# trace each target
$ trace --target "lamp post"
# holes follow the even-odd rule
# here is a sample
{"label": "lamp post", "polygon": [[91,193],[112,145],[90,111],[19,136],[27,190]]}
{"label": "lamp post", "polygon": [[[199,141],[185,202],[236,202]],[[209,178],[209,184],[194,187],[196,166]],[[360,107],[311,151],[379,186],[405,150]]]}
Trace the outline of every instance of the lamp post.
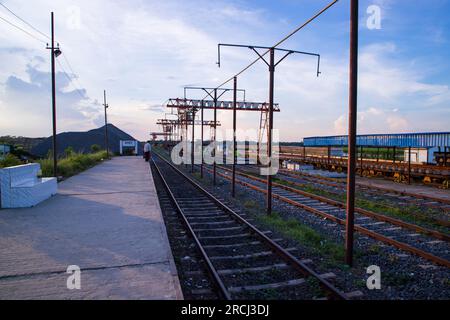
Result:
{"label": "lamp post", "polygon": [[56,126],[56,86],[55,63],[55,59],[62,53],[59,47],[59,43],[55,48],[54,33],[54,14],[55,13],[51,12],[51,46],[47,45],[47,49],[51,50],[51,61],[52,83],[52,130],[53,134],[52,138],[53,154],[53,175],[57,178],[57,149]]}

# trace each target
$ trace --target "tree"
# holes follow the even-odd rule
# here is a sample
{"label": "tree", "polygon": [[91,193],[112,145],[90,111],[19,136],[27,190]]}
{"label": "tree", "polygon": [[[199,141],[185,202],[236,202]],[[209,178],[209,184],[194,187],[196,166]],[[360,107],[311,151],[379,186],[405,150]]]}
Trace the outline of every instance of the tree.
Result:
{"label": "tree", "polygon": [[12,154],[7,154],[2,161],[1,159],[0,162],[0,168],[15,166],[23,164],[22,163],[17,157]]}

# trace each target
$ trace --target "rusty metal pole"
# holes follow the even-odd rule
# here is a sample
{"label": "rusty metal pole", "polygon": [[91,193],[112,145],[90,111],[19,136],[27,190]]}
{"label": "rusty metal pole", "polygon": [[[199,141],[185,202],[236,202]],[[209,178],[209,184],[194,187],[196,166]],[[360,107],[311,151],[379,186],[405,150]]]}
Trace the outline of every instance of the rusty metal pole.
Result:
{"label": "rusty metal pole", "polygon": [[332,147],[328,146],[327,154],[328,158],[327,162],[328,167],[330,166],[331,156],[331,148]]}
{"label": "rusty metal pole", "polygon": [[394,145],[393,150],[393,162],[395,165],[396,159],[396,148]]}
{"label": "rusty metal pole", "polygon": [[203,123],[204,119],[204,102],[202,99],[201,104],[201,156],[200,175],[203,180],[203,164],[204,160],[203,151],[204,131]]}
{"label": "rusty metal pole", "polygon": [[444,161],[444,167],[448,166],[447,165],[447,148],[448,147],[444,146],[444,153],[443,157]]}
{"label": "rusty metal pole", "polygon": [[355,199],[355,183],[356,155],[357,112],[357,91],[358,69],[358,9],[359,5],[358,0],[351,0],[350,11],[350,55],[349,98],[349,118],[348,161],[347,184],[347,193],[346,208],[347,212],[346,223],[346,234],[345,245],[346,249],[345,256],[345,261],[347,265],[352,266],[353,264],[354,221]]}
{"label": "rusty metal pole", "polygon": [[235,197],[235,188],[236,168],[237,156],[236,151],[237,147],[236,136],[236,121],[237,101],[237,78],[235,75],[234,80],[233,101],[233,146],[232,150],[233,154],[233,162],[232,183],[232,197]]}
{"label": "rusty metal pole", "polygon": [[363,146],[361,146],[360,149],[360,176],[363,177]]}
{"label": "rusty metal pole", "polygon": [[213,133],[214,131],[214,137],[213,142],[214,146],[213,153],[213,181],[214,187],[216,184],[216,152],[217,148],[216,143],[217,143],[216,139],[217,127],[217,89],[214,89],[214,125],[213,123],[214,128]]}
{"label": "rusty metal pole", "polygon": [[195,114],[195,110],[193,107],[192,112],[192,132],[191,151],[191,173],[194,173],[194,169],[195,153]]}
{"label": "rusty metal pole", "polygon": [[[188,113],[186,109],[185,116],[185,141],[186,149],[187,149],[188,146],[188,122],[189,124]],[[187,170],[188,166],[187,160],[188,155],[186,150],[185,149],[186,155],[185,159],[186,159],[185,167]]]}
{"label": "rusty metal pole", "polygon": [[411,146],[409,146],[408,151],[408,184],[411,184]]}
{"label": "rusty metal pole", "polygon": [[269,70],[270,75],[269,84],[269,117],[268,138],[267,145],[268,151],[267,149],[268,157],[268,167],[269,171],[267,177],[267,213],[269,216],[272,212],[272,178],[270,170],[272,157],[272,141],[273,119],[274,93],[274,84],[275,62],[275,49],[271,47],[270,51],[270,55]]}

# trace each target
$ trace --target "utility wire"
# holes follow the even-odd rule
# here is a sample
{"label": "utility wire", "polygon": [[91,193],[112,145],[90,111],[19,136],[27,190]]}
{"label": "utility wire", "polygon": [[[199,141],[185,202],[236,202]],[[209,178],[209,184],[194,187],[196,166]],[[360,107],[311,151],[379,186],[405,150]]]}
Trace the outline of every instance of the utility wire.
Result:
{"label": "utility wire", "polygon": [[23,32],[36,40],[41,42],[42,43],[46,44],[46,41],[44,41],[31,33],[20,27],[13,23],[2,17],[0,17],[1,20]]}
{"label": "utility wire", "polygon": [[[82,90],[79,87],[83,87],[79,81],[77,73],[75,73],[73,68],[67,57],[67,54],[63,53],[63,57],[67,65],[72,73],[73,77],[69,77],[68,73],[64,69],[61,63],[57,60],[58,63],[66,77],[72,82],[76,82],[78,85],[78,87],[74,83],[77,92],[83,100],[85,97],[81,93]],[[0,3],[0,6],[4,7],[7,10],[18,19],[24,23],[38,33],[51,41],[51,38],[46,34],[35,27],[10,9],[2,3]],[[0,18],[4,21],[20,30],[20,31],[24,32],[35,39],[43,43],[47,43],[46,42],[38,38],[29,32],[16,25],[1,17]]]}
{"label": "utility wire", "polygon": [[[62,71],[62,72],[66,77],[69,81],[69,83],[72,83],[73,81],[72,77],[70,77],[59,60],[56,59],[56,60]],[[83,90],[78,88],[74,82],[75,91],[78,93],[82,100],[84,100],[87,98],[81,93]]]}
{"label": "utility wire", "polygon": [[71,64],[68,59],[66,53],[65,55],[64,51],[62,55],[65,61],[71,72],[74,76],[73,78],[77,83],[79,87],[84,88],[84,87],[79,79],[79,77],[77,73],[74,70],[71,65]]}
{"label": "utility wire", "polygon": [[46,34],[42,32],[31,24],[29,23],[25,20],[19,16],[10,9],[5,5],[2,3],[0,3],[0,5],[10,12],[12,14],[17,18],[27,25],[35,31],[37,32],[48,39],[51,40],[49,36]]}
{"label": "utility wire", "polygon": [[[340,0],[334,0],[313,16],[301,25],[286,36],[275,44],[273,47],[274,48],[278,47],[280,45],[294,35],[299,31],[309,24],[318,17],[339,1]],[[251,63],[236,74],[218,86],[216,89],[220,88],[231,81],[236,77],[240,75],[246,71],[250,68],[260,60],[268,53],[270,52],[270,49],[269,49]],[[209,92],[212,93],[213,91]]]}

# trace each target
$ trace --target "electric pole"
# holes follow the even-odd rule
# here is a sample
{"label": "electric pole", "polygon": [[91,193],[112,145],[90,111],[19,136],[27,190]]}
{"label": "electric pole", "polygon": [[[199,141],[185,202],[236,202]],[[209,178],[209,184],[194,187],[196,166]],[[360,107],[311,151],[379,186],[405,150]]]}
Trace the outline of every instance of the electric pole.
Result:
{"label": "electric pole", "polygon": [[350,5],[350,65],[349,72],[350,76],[349,83],[349,121],[348,144],[347,198],[346,203],[346,227],[345,250],[345,261],[347,265],[352,266],[353,262],[354,221],[355,199],[355,181],[357,137],[357,91],[358,69],[358,9],[359,5],[358,0],[351,0]]}
{"label": "electric pole", "polygon": [[53,135],[52,139],[53,149],[53,173],[56,178],[57,176],[57,149],[56,126],[56,85],[55,64],[55,60],[61,53],[59,46],[55,47],[54,34],[54,14],[55,13],[51,12],[51,46],[47,45],[47,49],[51,50],[51,61],[52,83],[52,123]]}

